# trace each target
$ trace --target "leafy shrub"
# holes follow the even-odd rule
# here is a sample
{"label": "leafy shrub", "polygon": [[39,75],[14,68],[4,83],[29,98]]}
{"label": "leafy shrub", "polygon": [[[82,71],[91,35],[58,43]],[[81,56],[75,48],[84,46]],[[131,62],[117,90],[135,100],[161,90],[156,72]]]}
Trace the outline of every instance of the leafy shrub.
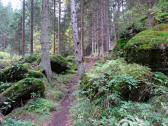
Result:
{"label": "leafy shrub", "polygon": [[50,113],[53,109],[54,111],[55,104],[53,102],[46,99],[41,98],[37,98],[39,99],[33,100],[33,101],[28,103],[25,108],[25,110],[29,112],[33,112],[41,114],[49,114],[49,111]]}
{"label": "leafy shrub", "polygon": [[28,63],[39,62],[40,58],[41,57],[37,54],[33,54],[33,55],[28,56],[20,60],[24,63]]}
{"label": "leafy shrub", "polygon": [[164,74],[160,72],[157,72],[154,74],[154,78],[157,83],[162,85],[163,86],[168,86],[168,77]]}
{"label": "leafy shrub", "polygon": [[127,64],[122,60],[111,60],[113,61],[108,61],[104,64],[99,64],[99,65],[84,76],[81,83],[81,88],[83,91],[83,93],[92,99],[97,99],[97,97],[104,97],[102,96],[108,97],[107,94],[116,93],[117,93],[123,98],[126,100],[135,100],[140,101],[147,100],[149,96],[150,98],[151,93],[150,88],[152,85],[150,87],[150,85],[152,78],[152,74],[149,68],[145,67],[135,64]]}
{"label": "leafy shrub", "polygon": [[1,125],[4,126],[36,126],[30,122],[26,121],[16,120],[9,118],[5,120]]}
{"label": "leafy shrub", "polygon": [[[127,125],[143,126],[167,126],[168,122],[166,112],[167,114],[167,104],[168,106],[167,95],[168,89],[167,84],[168,78],[162,73],[158,72],[154,73],[147,67],[135,64],[127,64],[123,59],[113,60],[102,63],[97,64],[97,66],[84,75],[80,84],[81,94],[84,94],[83,99],[85,96],[90,99],[87,103],[85,100],[86,105],[94,106],[95,109],[101,107],[101,112],[98,110],[92,111],[88,110],[82,111],[82,105],[77,107],[75,111],[80,111],[80,113],[87,113],[88,115],[83,114],[82,118],[77,118],[79,114],[76,114],[75,119],[77,120],[77,124],[83,126],[87,125],[90,126],[123,126]],[[92,114],[98,112],[100,116],[92,116]],[[79,101],[78,105],[79,104],[83,101]]]}
{"label": "leafy shrub", "polygon": [[12,83],[6,83],[0,82],[0,93],[1,93],[7,89],[8,88],[12,86]]}

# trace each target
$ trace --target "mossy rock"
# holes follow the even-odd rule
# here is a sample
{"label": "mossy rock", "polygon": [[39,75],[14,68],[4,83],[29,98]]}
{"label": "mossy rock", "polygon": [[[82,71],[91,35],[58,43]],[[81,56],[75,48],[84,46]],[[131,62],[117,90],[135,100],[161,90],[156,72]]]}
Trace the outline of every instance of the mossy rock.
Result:
{"label": "mossy rock", "polygon": [[167,72],[168,70],[168,24],[163,24],[157,26],[152,29],[144,31],[140,33],[134,37],[126,44],[125,49],[125,59],[130,63],[134,62],[140,64],[148,66],[154,71],[158,71]]}
{"label": "mossy rock", "polygon": [[12,86],[13,84],[12,83],[8,83],[0,82],[0,93],[1,93],[7,89],[8,88]]}
{"label": "mossy rock", "polygon": [[20,80],[26,77],[27,73],[28,73],[28,69],[26,65],[18,64],[16,65],[14,65],[10,67],[6,68],[0,72],[0,81],[3,82],[15,82]]}
{"label": "mossy rock", "polygon": [[51,56],[51,67],[52,71],[58,74],[64,73],[65,72],[69,69],[67,60],[63,57],[61,56]]}
{"label": "mossy rock", "polygon": [[41,79],[31,78],[26,78],[16,83],[6,90],[0,94],[0,109],[3,114],[7,114],[13,109],[21,105],[22,104],[24,104],[27,100],[31,99],[32,94],[35,93],[41,95],[39,96],[43,96],[44,94],[45,88],[44,83]]}
{"label": "mossy rock", "polygon": [[28,73],[27,77],[30,78],[43,78],[44,76],[42,72],[41,71],[29,70]]}

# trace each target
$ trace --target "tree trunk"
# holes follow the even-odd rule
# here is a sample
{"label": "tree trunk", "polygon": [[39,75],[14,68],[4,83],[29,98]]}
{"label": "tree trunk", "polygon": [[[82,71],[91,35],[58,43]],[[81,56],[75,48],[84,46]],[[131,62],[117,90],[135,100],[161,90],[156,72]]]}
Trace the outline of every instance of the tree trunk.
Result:
{"label": "tree trunk", "polygon": [[74,46],[75,50],[75,56],[78,67],[78,72],[81,77],[83,75],[85,71],[84,67],[84,63],[82,62],[84,62],[82,53],[81,52],[81,44],[79,39],[78,28],[77,20],[76,9],[76,5],[75,0],[71,0],[71,19],[73,31]]}
{"label": "tree trunk", "polygon": [[148,9],[147,20],[147,24],[148,28],[152,28],[154,25],[154,17],[152,9],[155,3],[155,0],[147,0],[147,4],[149,11]]}
{"label": "tree trunk", "polygon": [[25,54],[25,0],[23,0],[23,5],[22,18],[22,56],[26,55]]}
{"label": "tree trunk", "polygon": [[81,4],[80,2],[81,6],[81,37],[80,35],[81,39],[80,37],[81,41],[81,52],[83,56],[84,54],[84,0],[81,0]]}
{"label": "tree trunk", "polygon": [[61,32],[60,28],[61,16],[61,0],[58,1],[59,8],[58,6],[59,10],[58,15],[59,13],[58,18],[58,42],[59,48],[58,49],[59,51],[59,55],[62,55],[62,48],[61,37],[60,30]]}
{"label": "tree trunk", "polygon": [[42,15],[42,22],[41,26],[42,24],[41,28],[42,26],[41,41],[41,47],[42,45],[41,52],[41,62],[40,64],[42,68],[43,68],[48,79],[50,81],[52,77],[51,65],[50,60],[50,50],[49,35],[49,0],[43,0]]}
{"label": "tree trunk", "polygon": [[55,29],[56,21],[56,0],[54,0],[54,37],[53,50],[54,55],[56,52],[56,27]]}
{"label": "tree trunk", "polygon": [[31,43],[31,48],[30,51],[31,49],[31,54],[33,54],[33,35],[34,21],[34,0],[31,0],[31,39],[30,37]]}

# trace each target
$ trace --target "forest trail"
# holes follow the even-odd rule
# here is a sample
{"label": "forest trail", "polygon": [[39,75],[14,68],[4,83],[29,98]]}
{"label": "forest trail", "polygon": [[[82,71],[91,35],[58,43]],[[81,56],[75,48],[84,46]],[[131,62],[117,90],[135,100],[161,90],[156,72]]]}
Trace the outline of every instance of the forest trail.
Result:
{"label": "forest trail", "polygon": [[[76,76],[75,74],[73,78],[69,83],[69,84],[66,89],[64,95],[65,93],[65,95],[61,102],[59,106],[60,110],[54,113],[53,114],[52,120],[50,124],[47,126],[73,126],[72,120],[70,116],[70,110],[71,106],[73,103],[75,99],[75,96],[73,95],[75,91],[80,79],[78,74],[76,74]],[[96,61],[97,60],[92,59],[90,60],[86,63],[85,64],[86,71],[90,69],[91,67],[95,65]]]}

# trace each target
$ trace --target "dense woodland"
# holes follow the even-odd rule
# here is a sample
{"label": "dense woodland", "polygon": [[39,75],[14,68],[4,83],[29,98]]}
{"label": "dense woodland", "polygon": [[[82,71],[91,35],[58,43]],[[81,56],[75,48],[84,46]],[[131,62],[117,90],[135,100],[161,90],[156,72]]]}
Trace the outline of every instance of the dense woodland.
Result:
{"label": "dense woodland", "polygon": [[0,126],[168,126],[168,0],[20,0],[22,4],[21,8],[15,9],[12,8],[10,1],[6,7],[1,0],[0,1]]}

